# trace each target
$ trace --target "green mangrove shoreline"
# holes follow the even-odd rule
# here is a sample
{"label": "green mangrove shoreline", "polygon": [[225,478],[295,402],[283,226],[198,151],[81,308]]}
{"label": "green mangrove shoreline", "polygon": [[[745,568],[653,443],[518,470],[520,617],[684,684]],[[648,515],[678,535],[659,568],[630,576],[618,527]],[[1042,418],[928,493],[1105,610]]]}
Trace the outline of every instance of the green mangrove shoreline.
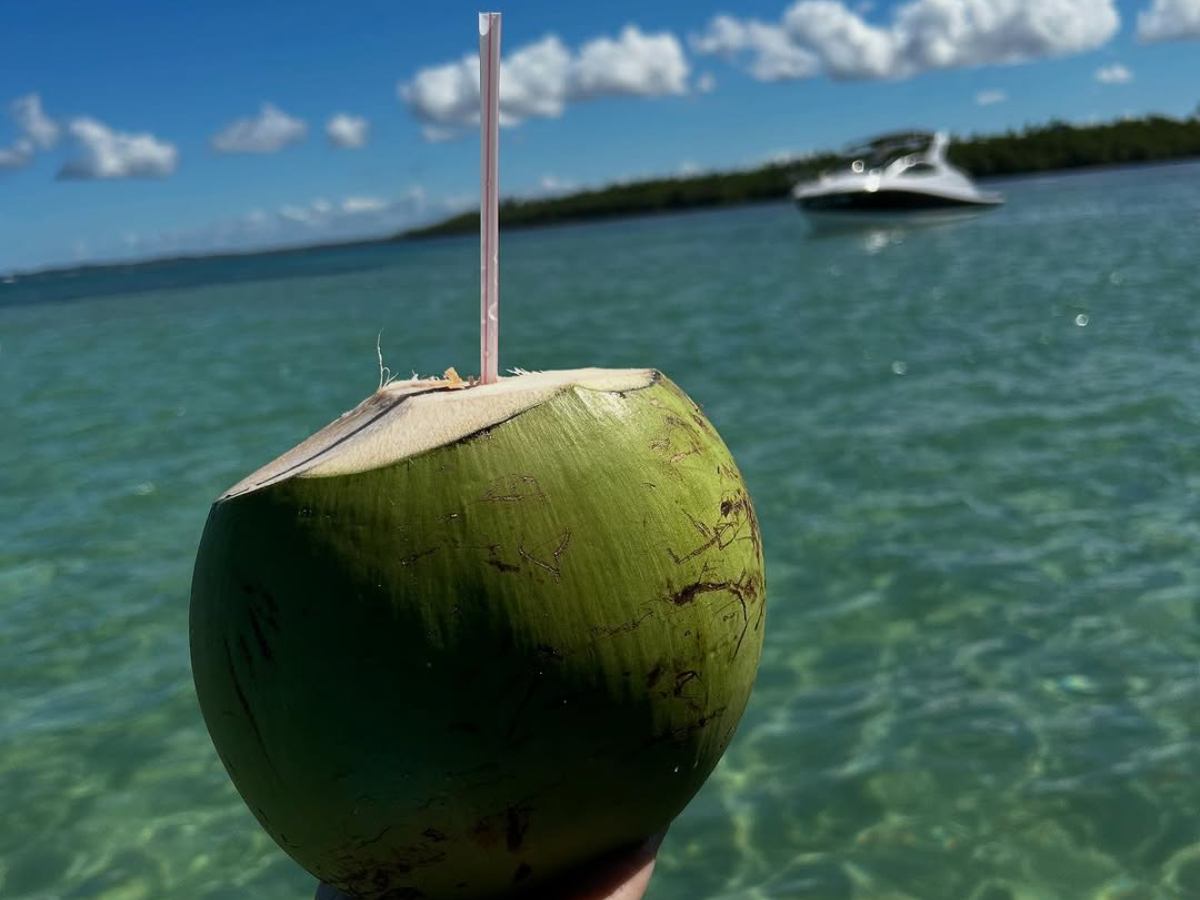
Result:
{"label": "green mangrove shoreline", "polygon": [[[955,139],[950,146],[949,160],[979,179],[1083,168],[1157,162],[1200,157],[1200,117],[1183,120],[1154,116],[1086,126],[1056,122],[1001,134]],[[662,178],[608,186],[552,198],[505,200],[500,207],[500,226],[506,228],[545,226],[562,223],[783,200],[795,183],[847,162],[841,154],[829,152],[749,170],[708,173],[690,177]],[[397,236],[406,239],[478,232],[480,214],[475,209],[427,226],[408,230]]]}
{"label": "green mangrove shoreline", "polygon": [[[1200,158],[1200,110],[1188,120],[1156,115],[1082,126],[1056,122],[996,134],[953,139],[949,153],[951,161],[977,178],[985,179],[1092,168],[1179,161]],[[503,200],[500,210],[500,226],[506,229],[536,228],[617,218],[784,201],[795,183],[846,162],[843,154],[827,152],[756,168],[627,182],[553,197]],[[169,265],[197,260],[302,254],[317,250],[377,245],[413,240],[478,233],[479,213],[476,208],[434,223],[375,238],[250,250],[178,255],[141,260],[103,262],[11,272],[16,278]]]}

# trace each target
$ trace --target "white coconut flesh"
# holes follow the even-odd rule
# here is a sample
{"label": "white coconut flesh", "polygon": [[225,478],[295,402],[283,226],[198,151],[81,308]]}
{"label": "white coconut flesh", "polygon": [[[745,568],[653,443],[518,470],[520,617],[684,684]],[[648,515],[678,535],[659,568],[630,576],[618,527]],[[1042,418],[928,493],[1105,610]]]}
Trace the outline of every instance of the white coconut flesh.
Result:
{"label": "white coconut flesh", "polygon": [[450,379],[416,379],[392,382],[306,440],[239,482],[219,498],[218,502],[294,477],[322,477],[346,475],[380,468],[454,442],[497,425],[546,402],[563,391],[578,388],[598,396],[646,388],[655,382],[658,373],[650,369],[584,369],[527,373],[501,378],[493,384],[472,384]]}

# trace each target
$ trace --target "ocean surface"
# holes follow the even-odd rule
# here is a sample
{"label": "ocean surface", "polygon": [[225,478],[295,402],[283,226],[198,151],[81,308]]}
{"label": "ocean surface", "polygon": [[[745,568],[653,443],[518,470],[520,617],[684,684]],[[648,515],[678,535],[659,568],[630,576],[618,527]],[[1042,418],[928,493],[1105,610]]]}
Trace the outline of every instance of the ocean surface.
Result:
{"label": "ocean surface", "polygon": [[[501,248],[503,367],[658,366],[701,403],[734,452],[756,500],[768,565],[769,616],[762,668],[750,708],[720,768],[667,835],[649,900],[1192,900],[1200,894],[1200,163],[1040,177],[998,184],[1010,200],[1004,209],[949,225],[815,237],[786,204],[505,234]],[[315,883],[265,836],[235,793],[206,735],[189,675],[187,616],[192,560],[212,498],[355,403],[378,386],[376,339],[392,372],[477,369],[478,248],[469,238],[438,241],[45,277],[0,284],[0,890],[5,900],[309,900]]]}

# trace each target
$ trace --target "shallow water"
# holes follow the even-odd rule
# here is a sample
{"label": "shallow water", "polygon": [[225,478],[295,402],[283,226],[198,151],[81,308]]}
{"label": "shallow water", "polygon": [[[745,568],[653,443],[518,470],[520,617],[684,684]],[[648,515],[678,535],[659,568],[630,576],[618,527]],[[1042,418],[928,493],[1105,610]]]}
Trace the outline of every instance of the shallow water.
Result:
{"label": "shallow water", "polygon": [[[650,900],[1136,900],[1200,898],[1200,266],[1200,164],[1035,178],[1007,184],[1007,207],[954,225],[811,238],[797,213],[783,205],[509,234],[504,240],[502,362],[525,368],[657,365],[699,400],[734,452],[756,499],[768,563],[770,613],[763,666],[751,706],[724,763],[667,836]],[[478,254],[470,240],[445,241],[0,283],[0,897],[25,899],[310,898],[313,884],[260,830],[230,785],[204,730],[189,678],[186,617],[191,562],[211,497],[359,400],[377,385],[376,333],[388,364],[403,373],[475,369]]]}

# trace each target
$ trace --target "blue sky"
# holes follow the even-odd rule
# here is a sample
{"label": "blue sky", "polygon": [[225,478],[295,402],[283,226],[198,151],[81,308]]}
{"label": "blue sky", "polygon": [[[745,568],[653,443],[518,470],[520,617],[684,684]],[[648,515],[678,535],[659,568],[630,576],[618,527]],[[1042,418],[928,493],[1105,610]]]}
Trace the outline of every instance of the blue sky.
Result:
{"label": "blue sky", "polygon": [[[299,243],[381,233],[471,206],[478,197],[478,144],[468,56],[476,51],[476,5],[450,1],[422,8],[396,2],[203,2],[41,0],[2,5],[0,31],[7,39],[0,84],[0,144],[0,271],[72,262]],[[957,132],[993,131],[1057,117],[1079,121],[1155,111],[1182,117],[1200,106],[1200,0],[811,0],[740,3],[670,0],[652,5],[613,0],[603,4],[516,2],[504,5],[502,100],[501,190],[508,195],[530,195],[642,176],[753,165],[774,156],[840,146],[859,136],[898,127],[945,127]]]}

